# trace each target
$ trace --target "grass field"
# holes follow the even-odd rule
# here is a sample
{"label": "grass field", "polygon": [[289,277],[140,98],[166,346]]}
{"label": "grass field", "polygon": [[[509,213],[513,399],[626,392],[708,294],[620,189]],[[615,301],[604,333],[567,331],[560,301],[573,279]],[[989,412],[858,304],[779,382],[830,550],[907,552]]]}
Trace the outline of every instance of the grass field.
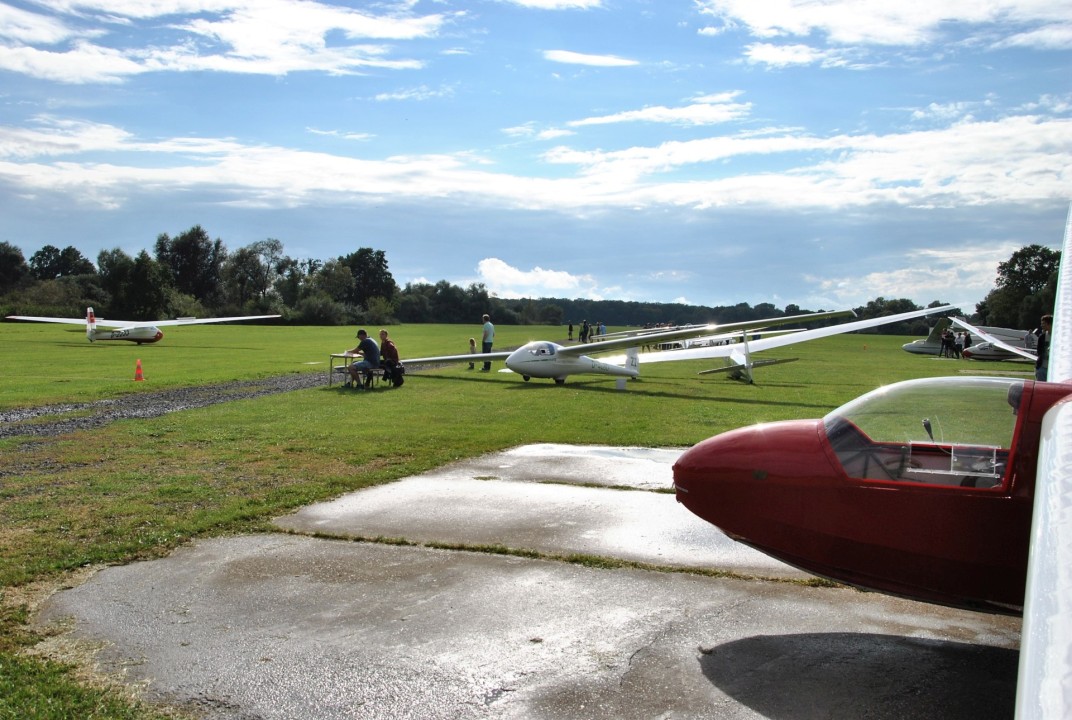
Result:
{"label": "grass field", "polygon": [[[404,387],[365,393],[334,385],[114,424],[55,438],[14,437],[0,443],[0,717],[156,718],[156,711],[80,681],[71,669],[23,653],[40,639],[24,624],[37,587],[64,583],[69,574],[87,566],[160,556],[192,538],[270,530],[268,520],[299,506],[424,471],[447,462],[513,446],[535,442],[685,447],[715,433],[756,422],[821,416],[843,402],[880,385],[915,377],[998,372],[1028,373],[1028,367],[1011,363],[983,364],[910,355],[899,346],[911,338],[848,334],[791,347],[772,355],[801,361],[757,370],[757,385],[749,386],[714,375],[696,376],[712,362],[668,363],[642,366],[642,378],[619,391],[612,376],[575,376],[562,386],[501,373],[479,374],[460,366],[408,374]],[[327,374],[328,354],[353,347],[355,328],[200,326],[170,329],[161,344],[142,346],[86,342],[83,331],[58,325],[0,324],[0,410],[49,403],[89,401],[166,388],[303,372]],[[478,326],[414,325],[389,328],[404,357],[464,352]],[[533,339],[565,340],[563,327],[497,327],[497,350]],[[133,382],[136,360],[142,361],[145,382]]]}

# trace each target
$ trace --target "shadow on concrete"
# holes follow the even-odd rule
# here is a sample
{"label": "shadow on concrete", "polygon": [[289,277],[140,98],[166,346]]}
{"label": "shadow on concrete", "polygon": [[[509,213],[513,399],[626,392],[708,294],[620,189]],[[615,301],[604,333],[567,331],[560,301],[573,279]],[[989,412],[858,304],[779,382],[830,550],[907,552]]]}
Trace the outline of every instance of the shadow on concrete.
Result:
{"label": "shadow on concrete", "polygon": [[[845,632],[755,636],[699,650],[702,674],[725,694],[770,720],[806,720],[812,718],[862,717],[899,719],[940,717],[950,720],[1006,720],[1013,717],[1019,652],[1015,650],[940,640],[888,635]],[[864,708],[870,708],[865,715],[856,714]]]}

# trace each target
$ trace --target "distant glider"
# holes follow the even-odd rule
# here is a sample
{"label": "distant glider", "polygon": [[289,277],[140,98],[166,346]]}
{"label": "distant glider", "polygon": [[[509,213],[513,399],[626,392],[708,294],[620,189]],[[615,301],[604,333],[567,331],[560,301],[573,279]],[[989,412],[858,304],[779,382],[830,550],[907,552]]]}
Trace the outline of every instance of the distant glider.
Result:
{"label": "distant glider", "polygon": [[942,336],[954,323],[984,341],[964,348],[963,354],[966,358],[978,360],[1004,360],[1015,359],[1019,356],[1027,357],[1034,349],[1035,336],[1028,331],[997,327],[973,326],[960,318],[943,317],[937,321],[927,338],[915,340],[902,346],[905,351],[916,354],[942,355]]}
{"label": "distant glider", "polygon": [[926,338],[918,339],[903,345],[901,349],[914,354],[939,355],[942,348],[942,336],[951,325],[951,320],[947,317],[943,317],[938,319]]}
{"label": "distant glider", "polygon": [[[851,309],[739,322],[720,325],[712,324],[603,340],[593,343],[565,346],[549,341],[532,341],[514,351],[426,357],[405,360],[408,368],[415,365],[504,360],[507,369],[521,375],[525,381],[535,378],[552,379],[558,384],[562,384],[568,376],[576,374],[599,374],[633,378],[639,375],[639,347],[670,341],[713,336],[717,333],[727,336],[782,325],[850,316],[854,315]],[[595,360],[591,355],[626,349],[626,355],[607,361]]]}
{"label": "distant glider", "polygon": [[[163,332],[158,328],[169,326],[217,323],[259,319],[278,318],[279,314],[267,315],[226,317],[218,318],[182,318],[169,320],[146,322],[115,320],[107,320],[96,317],[93,308],[88,307],[86,319],[7,315],[8,320],[69,324],[79,325],[85,322],[87,339],[91,342],[99,340],[119,340],[133,342],[139,345],[158,342],[164,337]],[[98,329],[98,325],[114,329]]]}
{"label": "distant glider", "polygon": [[[741,336],[741,342],[725,345],[709,346],[642,354],[639,358],[639,363],[647,363],[716,358],[726,358],[729,362],[726,366],[703,371],[699,374],[718,372],[729,372],[732,377],[752,382],[752,368],[792,361],[792,359],[753,359],[752,353],[768,350],[835,335],[905,321],[930,314],[951,310],[953,306],[948,305],[892,315],[856,321],[755,340],[749,340],[746,334]],[[606,362],[614,362],[621,358],[608,358]]]}
{"label": "distant glider", "polygon": [[[407,359],[407,367],[425,364],[503,360],[509,370],[521,375],[526,382],[531,378],[551,379],[561,385],[570,374],[600,374],[634,378],[639,376],[640,363],[727,357],[750,379],[753,365],[749,352],[784,346],[803,341],[949,310],[951,305],[904,314],[797,332],[750,341],[748,335],[777,326],[838,318],[855,315],[851,310],[826,312],[732,323],[721,325],[714,324],[598,341],[594,343],[564,346],[548,341],[533,341],[511,352],[469,354]],[[721,345],[706,344],[702,347],[639,354],[638,347],[694,338],[721,339],[741,338],[743,342]],[[590,355],[625,350],[625,354],[599,360]]]}
{"label": "distant glider", "polygon": [[995,360],[1024,359],[1035,361],[1037,357],[1034,334],[1028,331],[1006,331],[1004,338],[993,332],[995,328],[984,328],[972,326],[961,318],[952,318],[952,322],[981,338],[985,341],[966,348],[962,351],[964,356],[970,359],[985,360]]}

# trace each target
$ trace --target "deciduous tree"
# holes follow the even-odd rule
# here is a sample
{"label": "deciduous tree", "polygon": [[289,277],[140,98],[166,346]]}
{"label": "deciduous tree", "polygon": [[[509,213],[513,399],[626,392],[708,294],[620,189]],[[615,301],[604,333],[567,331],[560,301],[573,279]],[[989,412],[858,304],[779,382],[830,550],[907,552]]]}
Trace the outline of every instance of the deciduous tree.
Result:
{"label": "deciduous tree", "polygon": [[155,257],[170,273],[173,285],[179,292],[192,296],[207,307],[216,307],[221,300],[220,279],[221,267],[226,258],[226,249],[220,239],[211,240],[208,234],[199,224],[172,239],[166,233],[158,236],[155,246]]}

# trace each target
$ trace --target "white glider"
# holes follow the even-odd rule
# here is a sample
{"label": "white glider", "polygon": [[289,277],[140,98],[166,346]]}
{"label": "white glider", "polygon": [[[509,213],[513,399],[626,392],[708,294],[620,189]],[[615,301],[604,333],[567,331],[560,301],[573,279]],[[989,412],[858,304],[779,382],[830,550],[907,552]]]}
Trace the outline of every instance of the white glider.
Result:
{"label": "white glider", "polygon": [[[163,338],[163,332],[158,328],[172,326],[229,322],[260,319],[277,318],[278,314],[270,315],[244,316],[213,318],[181,318],[169,320],[147,322],[116,320],[107,320],[96,317],[93,308],[88,307],[86,319],[11,315],[6,318],[10,320],[81,325],[85,323],[87,339],[91,342],[99,340],[117,340],[128,341],[140,344],[155,343]],[[116,329],[98,329],[98,325],[102,326]]]}

